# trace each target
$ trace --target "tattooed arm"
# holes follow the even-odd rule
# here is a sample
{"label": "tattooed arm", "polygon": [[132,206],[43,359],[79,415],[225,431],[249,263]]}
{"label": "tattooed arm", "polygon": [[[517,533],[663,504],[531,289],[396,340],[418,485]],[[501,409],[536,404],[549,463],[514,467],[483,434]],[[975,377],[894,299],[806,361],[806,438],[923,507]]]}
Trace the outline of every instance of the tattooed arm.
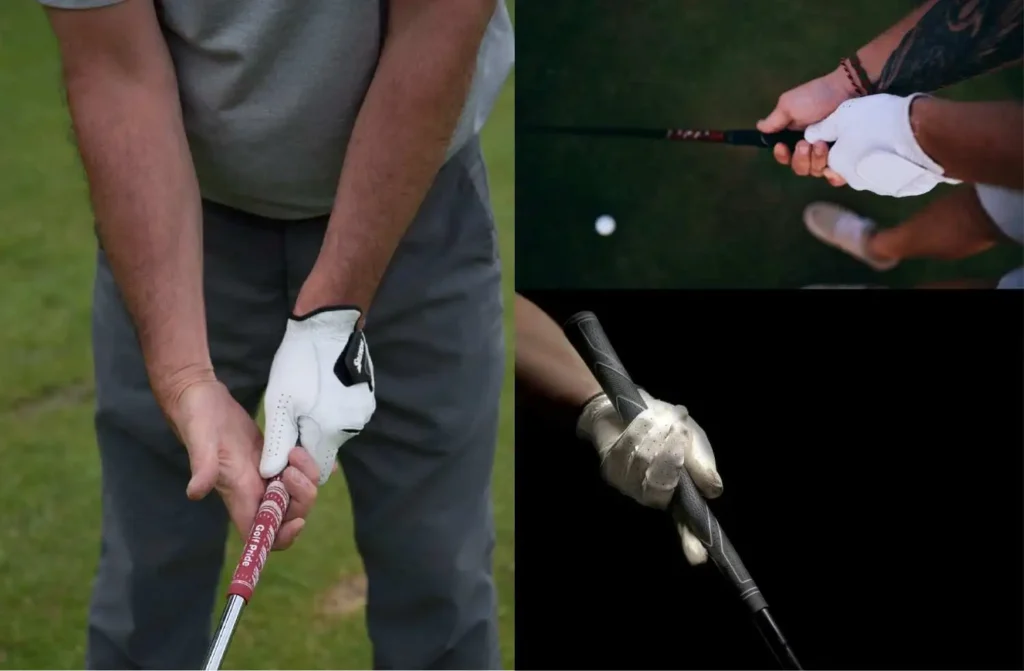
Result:
{"label": "tattooed arm", "polygon": [[[1022,27],[1022,0],[926,0],[923,4],[856,52],[867,77],[875,85],[876,92],[903,96],[919,92],[931,92],[996,69],[1022,61],[1024,34]],[[804,128],[825,118],[857,93],[844,67],[839,66],[836,70],[782,93],[772,113],[755,124],[760,132],[771,133],[787,128]],[[773,148],[774,157],[781,165],[790,165],[796,175],[827,176],[828,151],[822,142],[811,157],[810,144],[802,140],[793,152],[781,142]],[[833,172],[829,180],[834,185],[839,186],[843,180]]]}
{"label": "tattooed arm", "polygon": [[1021,61],[1024,44],[1024,31],[1022,27],[1022,7],[1024,0],[936,0],[902,39],[885,64],[877,84],[877,92],[898,95],[934,91]]}
{"label": "tattooed arm", "polygon": [[[887,61],[900,44],[906,34],[913,29],[927,12],[933,8],[939,0],[927,0],[856,52],[860,59],[866,74],[871,82],[877,82]],[[841,76],[845,79],[846,73],[840,68]]]}

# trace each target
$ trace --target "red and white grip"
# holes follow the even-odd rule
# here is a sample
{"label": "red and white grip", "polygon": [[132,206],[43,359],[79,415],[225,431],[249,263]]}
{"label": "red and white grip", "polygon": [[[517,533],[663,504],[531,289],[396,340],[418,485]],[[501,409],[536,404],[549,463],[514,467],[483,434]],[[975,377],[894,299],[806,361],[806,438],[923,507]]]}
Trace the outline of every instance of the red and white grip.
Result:
{"label": "red and white grip", "polygon": [[251,530],[227,592],[228,595],[236,595],[248,602],[255,588],[290,501],[289,495],[279,477],[275,477],[268,485],[266,492],[259,507]]}

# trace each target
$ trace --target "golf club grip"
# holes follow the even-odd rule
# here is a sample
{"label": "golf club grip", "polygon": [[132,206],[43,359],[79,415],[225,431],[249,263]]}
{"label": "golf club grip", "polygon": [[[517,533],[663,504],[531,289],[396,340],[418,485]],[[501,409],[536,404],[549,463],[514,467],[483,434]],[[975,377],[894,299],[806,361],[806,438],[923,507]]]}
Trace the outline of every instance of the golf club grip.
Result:
{"label": "golf club grip", "polygon": [[[768,605],[708,505],[688,473],[684,469],[670,506],[671,512],[676,522],[687,526],[706,548],[709,557],[734,586],[742,600],[752,612],[756,613]],[[647,407],[637,387],[626,371],[596,316],[591,312],[581,312],[572,316],[565,324],[566,336],[580,354],[615,407],[624,421],[628,424]]]}
{"label": "golf club grip", "polygon": [[[725,132],[725,141],[729,144],[748,146],[756,146],[771,149],[779,142],[785,145],[793,152],[798,142],[804,139],[804,130],[785,130],[775,133],[762,133],[756,130],[734,130]],[[830,147],[835,143],[831,142],[827,145]]]}
{"label": "golf club grip", "polygon": [[257,512],[250,532],[244,546],[243,551],[227,591],[227,595],[237,595],[247,602],[251,597],[290,502],[290,497],[279,475],[270,481]]}
{"label": "golf club grip", "polygon": [[792,152],[799,141],[804,139],[804,131],[790,130],[784,130],[776,133],[769,133],[760,134],[763,143],[766,148],[773,148],[776,144],[781,143],[785,144]]}
{"label": "golf club grip", "polygon": [[766,607],[767,603],[715,516],[690,476],[684,471],[677,487],[670,507],[672,516],[678,524],[687,526],[707,550],[708,556],[735,587],[740,597],[750,610],[755,614]]}
{"label": "golf club grip", "polygon": [[571,317],[564,326],[567,337],[576,350],[580,353],[589,368],[625,423],[630,424],[647,406],[637,387],[628,375],[596,317],[592,312],[579,312]]}

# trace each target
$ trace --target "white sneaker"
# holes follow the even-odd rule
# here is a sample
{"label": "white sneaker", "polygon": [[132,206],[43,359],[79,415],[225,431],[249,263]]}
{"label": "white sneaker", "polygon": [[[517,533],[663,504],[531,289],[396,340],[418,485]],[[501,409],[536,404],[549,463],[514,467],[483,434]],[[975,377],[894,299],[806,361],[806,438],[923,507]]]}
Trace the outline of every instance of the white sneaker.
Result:
{"label": "white sneaker", "polygon": [[803,213],[803,220],[810,233],[823,242],[838,248],[865,263],[877,271],[884,271],[892,269],[899,263],[895,260],[885,260],[872,257],[867,253],[867,241],[877,228],[874,222],[838,205],[825,202],[816,202],[807,206]]}

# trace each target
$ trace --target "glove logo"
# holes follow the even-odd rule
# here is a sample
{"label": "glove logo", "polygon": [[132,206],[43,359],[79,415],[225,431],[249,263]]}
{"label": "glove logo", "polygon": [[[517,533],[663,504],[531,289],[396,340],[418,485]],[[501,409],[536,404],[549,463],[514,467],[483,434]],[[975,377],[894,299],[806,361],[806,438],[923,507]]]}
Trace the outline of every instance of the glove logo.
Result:
{"label": "glove logo", "polygon": [[365,349],[365,340],[361,338],[359,344],[357,352],[354,361],[354,365],[358,373],[363,373],[363,361]]}
{"label": "glove logo", "polygon": [[365,337],[361,330],[355,330],[338,359],[334,367],[334,371],[340,382],[347,387],[362,383],[368,384],[373,392],[372,362]]}

